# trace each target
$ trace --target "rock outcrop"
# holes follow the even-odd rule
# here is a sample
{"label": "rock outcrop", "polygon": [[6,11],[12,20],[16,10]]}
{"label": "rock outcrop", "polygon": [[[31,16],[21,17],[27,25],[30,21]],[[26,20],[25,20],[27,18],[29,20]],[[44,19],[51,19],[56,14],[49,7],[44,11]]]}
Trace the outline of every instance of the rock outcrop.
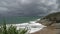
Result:
{"label": "rock outcrop", "polygon": [[41,20],[36,22],[39,23],[40,23],[48,27],[42,29],[39,33],[40,34],[60,34],[60,12],[56,12],[58,13],[53,13],[48,15],[43,18],[39,19]]}
{"label": "rock outcrop", "polygon": [[42,24],[46,26],[54,26],[56,28],[60,28],[59,25],[60,27],[60,12],[56,12],[58,13],[53,13],[48,15],[43,18],[41,18],[39,22],[38,20],[37,22]]}

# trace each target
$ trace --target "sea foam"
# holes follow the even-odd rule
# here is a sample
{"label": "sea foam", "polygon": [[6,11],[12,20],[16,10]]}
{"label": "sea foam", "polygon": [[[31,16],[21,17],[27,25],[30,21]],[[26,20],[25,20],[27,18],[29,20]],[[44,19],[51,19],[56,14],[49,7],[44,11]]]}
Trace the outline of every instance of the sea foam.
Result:
{"label": "sea foam", "polygon": [[27,27],[28,28],[28,32],[31,33],[37,32],[38,31],[45,27],[47,27],[39,23],[37,23],[35,22],[41,20],[39,19],[38,19],[34,21],[31,21],[28,23],[29,22],[25,23],[17,24],[12,24],[13,26],[17,26],[17,30],[20,28],[26,28]]}

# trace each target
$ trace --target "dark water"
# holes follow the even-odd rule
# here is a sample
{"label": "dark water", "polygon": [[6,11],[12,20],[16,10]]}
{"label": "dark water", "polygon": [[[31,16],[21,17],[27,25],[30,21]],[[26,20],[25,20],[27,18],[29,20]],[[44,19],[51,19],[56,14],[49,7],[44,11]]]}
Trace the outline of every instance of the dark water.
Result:
{"label": "dark water", "polygon": [[[5,17],[5,20],[7,24],[12,24],[23,23],[35,20],[41,17],[35,16],[33,17]],[[0,23],[1,25],[4,21],[4,19],[2,18],[0,18]]]}

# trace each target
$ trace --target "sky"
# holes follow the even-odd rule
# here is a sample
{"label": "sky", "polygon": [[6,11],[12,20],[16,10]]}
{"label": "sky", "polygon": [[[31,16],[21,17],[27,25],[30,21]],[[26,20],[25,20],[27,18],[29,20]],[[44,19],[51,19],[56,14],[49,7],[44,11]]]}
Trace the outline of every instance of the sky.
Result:
{"label": "sky", "polygon": [[56,12],[60,12],[60,0],[0,0],[0,16],[3,16],[1,15],[6,16],[44,16],[48,14]]}

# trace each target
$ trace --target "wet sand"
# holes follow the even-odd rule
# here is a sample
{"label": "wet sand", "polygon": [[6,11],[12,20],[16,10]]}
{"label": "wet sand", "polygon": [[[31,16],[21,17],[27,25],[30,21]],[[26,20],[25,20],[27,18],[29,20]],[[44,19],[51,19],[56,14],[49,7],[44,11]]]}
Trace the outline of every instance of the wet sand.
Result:
{"label": "wet sand", "polygon": [[46,27],[34,33],[30,33],[33,34],[56,34],[55,28],[54,30],[52,27]]}

